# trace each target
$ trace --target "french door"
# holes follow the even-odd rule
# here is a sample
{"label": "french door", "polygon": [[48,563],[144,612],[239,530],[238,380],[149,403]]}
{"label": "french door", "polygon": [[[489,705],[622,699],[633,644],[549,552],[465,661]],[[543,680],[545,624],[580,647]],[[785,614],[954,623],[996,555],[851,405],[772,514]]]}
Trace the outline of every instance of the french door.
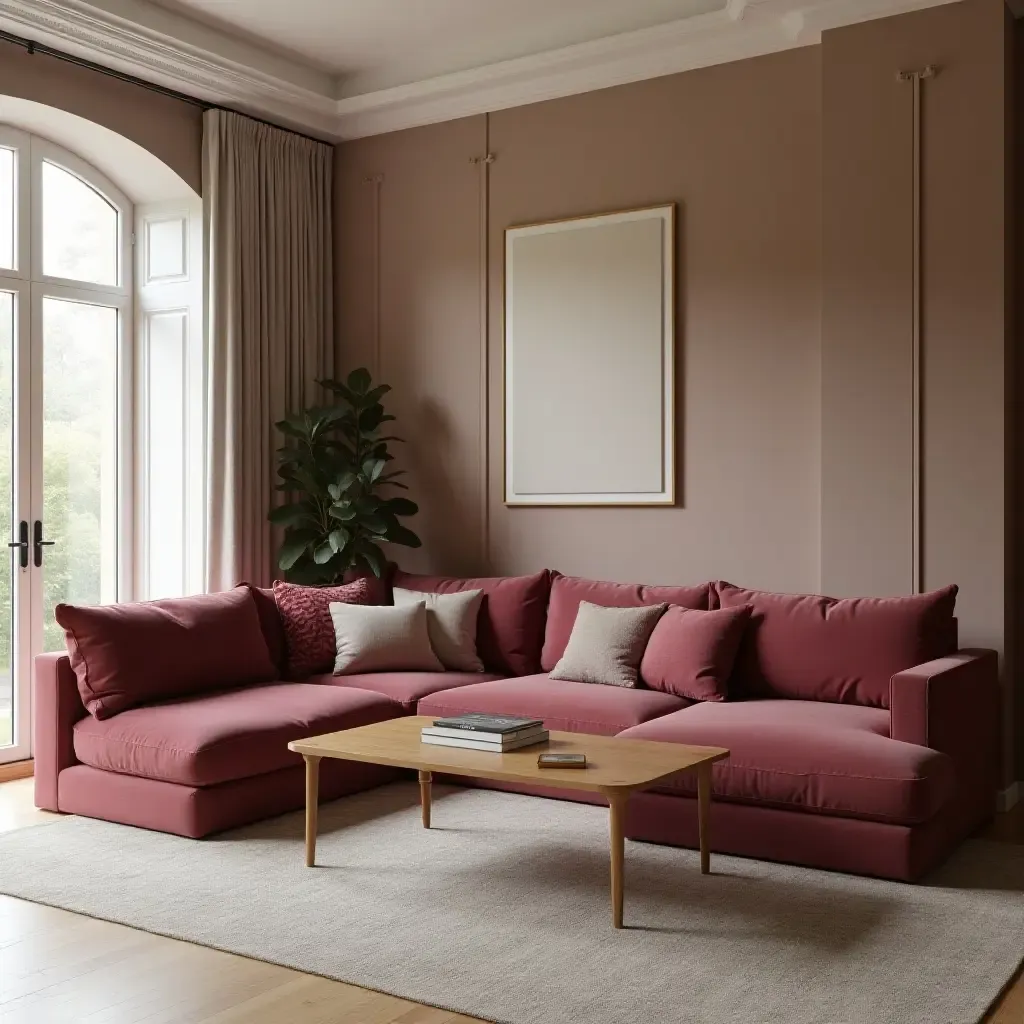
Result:
{"label": "french door", "polygon": [[35,653],[64,649],[63,635],[53,616],[57,603],[98,604],[130,596],[132,580],[132,376],[131,205],[109,181],[75,156],[38,138],[0,126],[0,537],[7,532],[7,558],[0,571],[0,763],[31,755],[31,663]]}

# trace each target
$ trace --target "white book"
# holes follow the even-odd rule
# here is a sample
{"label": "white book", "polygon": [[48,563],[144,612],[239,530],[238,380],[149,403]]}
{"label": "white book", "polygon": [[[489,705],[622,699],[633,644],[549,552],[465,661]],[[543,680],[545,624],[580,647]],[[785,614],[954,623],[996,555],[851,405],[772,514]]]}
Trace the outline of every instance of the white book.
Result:
{"label": "white book", "polygon": [[542,730],[539,734],[514,741],[510,744],[504,745],[460,737],[453,737],[429,735],[425,735],[421,737],[423,744],[447,746],[467,749],[482,750],[494,753],[500,753],[534,745],[546,741],[549,737],[547,731]]}
{"label": "white book", "polygon": [[434,726],[423,727],[422,736],[442,736],[456,738],[465,738],[488,743],[500,746],[521,739],[534,738],[542,733],[547,734],[542,725],[538,725],[510,733],[499,733]]}

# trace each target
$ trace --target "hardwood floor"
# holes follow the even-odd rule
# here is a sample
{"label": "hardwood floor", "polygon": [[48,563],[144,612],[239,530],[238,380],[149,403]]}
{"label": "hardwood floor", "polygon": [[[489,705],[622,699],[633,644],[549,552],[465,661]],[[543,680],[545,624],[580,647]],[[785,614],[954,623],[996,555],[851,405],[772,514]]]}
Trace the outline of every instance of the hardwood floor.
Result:
{"label": "hardwood floor", "polygon": [[[477,1019],[425,1006],[353,986],[24,901],[0,896],[0,1021],[4,1024],[296,1024],[467,1024]],[[57,816],[33,808],[31,778],[0,784],[0,832],[40,823]],[[1024,979],[1019,974],[985,1024],[1020,1024],[1024,1019]],[[985,834],[988,839],[1024,845],[1024,807],[1022,803],[1009,814],[1001,815]]]}

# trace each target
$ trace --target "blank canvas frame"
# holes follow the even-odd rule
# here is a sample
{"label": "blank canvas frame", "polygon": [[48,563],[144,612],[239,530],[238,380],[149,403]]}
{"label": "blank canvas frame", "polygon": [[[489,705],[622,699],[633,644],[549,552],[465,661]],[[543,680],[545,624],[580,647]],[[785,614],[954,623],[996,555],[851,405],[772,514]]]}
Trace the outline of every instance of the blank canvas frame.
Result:
{"label": "blank canvas frame", "polygon": [[511,506],[591,505],[673,505],[675,498],[674,294],[675,206],[667,205],[508,228],[505,233],[504,412],[504,502]]}

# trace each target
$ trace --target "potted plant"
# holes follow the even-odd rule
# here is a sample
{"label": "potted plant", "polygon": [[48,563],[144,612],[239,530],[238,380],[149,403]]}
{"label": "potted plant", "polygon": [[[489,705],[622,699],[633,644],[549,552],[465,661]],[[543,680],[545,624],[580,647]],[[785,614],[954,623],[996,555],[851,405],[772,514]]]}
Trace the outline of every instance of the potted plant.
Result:
{"label": "potted plant", "polygon": [[290,501],[269,511],[269,521],[285,529],[277,563],[289,581],[310,584],[331,584],[341,581],[347,572],[367,569],[380,578],[388,560],[379,545],[384,542],[420,547],[420,538],[398,520],[417,514],[418,505],[404,496],[387,496],[390,488],[408,489],[398,479],[405,471],[387,468],[394,457],[388,452],[388,444],[401,438],[380,435],[382,426],[396,417],[385,413],[381,398],[392,389],[387,385],[373,386],[370,372],[363,367],[350,372],[344,383],[330,379],[316,381],[336,398],[333,404],[314,406],[274,424],[285,436],[285,445],[278,450],[278,490],[289,493]]}

